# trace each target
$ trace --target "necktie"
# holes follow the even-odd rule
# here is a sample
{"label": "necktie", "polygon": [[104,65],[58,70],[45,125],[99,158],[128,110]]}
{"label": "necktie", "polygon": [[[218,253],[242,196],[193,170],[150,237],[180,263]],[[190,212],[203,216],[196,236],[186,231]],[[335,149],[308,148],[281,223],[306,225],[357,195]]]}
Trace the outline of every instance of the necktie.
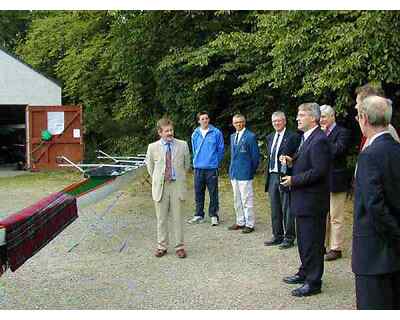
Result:
{"label": "necktie", "polygon": [[274,169],[275,165],[275,161],[277,149],[278,142],[279,140],[280,135],[278,132],[277,137],[277,138],[273,147],[270,160],[269,163],[269,169],[272,170]]}
{"label": "necktie", "polygon": [[329,135],[331,131],[330,127],[329,129],[328,127],[325,132],[327,137],[328,135],[329,137]]}
{"label": "necktie", "polygon": [[239,132],[237,132],[236,134],[235,141],[236,146],[238,143]]}
{"label": "necktie", "polygon": [[169,143],[167,143],[166,160],[165,175],[165,179],[168,183],[169,182],[172,180],[172,159],[171,148],[171,144]]}

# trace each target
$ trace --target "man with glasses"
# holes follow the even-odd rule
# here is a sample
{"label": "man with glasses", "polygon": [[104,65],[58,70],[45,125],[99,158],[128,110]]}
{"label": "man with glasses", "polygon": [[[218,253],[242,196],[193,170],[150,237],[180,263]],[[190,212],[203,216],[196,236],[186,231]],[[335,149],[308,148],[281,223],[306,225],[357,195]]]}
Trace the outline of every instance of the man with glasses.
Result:
{"label": "man with glasses", "polygon": [[332,155],[332,163],[330,175],[330,207],[327,219],[326,242],[327,253],[325,256],[325,261],[332,261],[341,258],[344,245],[345,208],[346,195],[349,185],[349,175],[347,169],[347,157],[349,149],[351,137],[350,132],[345,128],[336,123],[335,111],[330,105],[324,105],[320,106],[321,114],[320,122],[321,128],[327,136],[330,144]]}
{"label": "man with glasses", "polygon": [[286,249],[294,246],[295,234],[295,220],[293,214],[290,213],[290,190],[280,186],[280,178],[282,174],[286,175],[291,174],[286,170],[282,170],[282,166],[278,158],[282,155],[287,155],[293,157],[300,143],[299,135],[286,127],[286,115],[281,111],[277,111],[272,114],[271,119],[273,127],[276,130],[267,136],[267,149],[269,157],[267,163],[265,191],[268,192],[270,202],[271,212],[272,232],[273,236],[272,239],[264,242],[264,246],[274,246],[279,245],[279,249]]}
{"label": "man with glasses", "polygon": [[229,175],[233,189],[234,199],[234,207],[236,215],[236,223],[228,228],[230,230],[241,230],[246,234],[254,231],[255,217],[253,206],[253,179],[259,164],[260,156],[257,141],[255,134],[246,128],[246,120],[244,116],[240,114],[233,115],[232,123],[237,131],[230,136],[231,148],[231,158],[229,170]]}

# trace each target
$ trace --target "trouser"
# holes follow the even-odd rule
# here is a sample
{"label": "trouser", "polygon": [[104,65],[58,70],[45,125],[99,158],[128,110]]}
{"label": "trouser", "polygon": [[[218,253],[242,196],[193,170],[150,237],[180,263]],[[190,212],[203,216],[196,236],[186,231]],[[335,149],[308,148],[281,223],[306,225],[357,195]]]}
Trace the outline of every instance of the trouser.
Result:
{"label": "trouser", "polygon": [[252,184],[253,180],[230,180],[233,188],[234,201],[234,205],[236,216],[236,224],[242,226],[246,226],[250,228],[254,228],[255,222],[255,216],[253,208],[253,186]]}
{"label": "trouser", "polygon": [[296,216],[297,241],[301,264],[298,273],[298,275],[305,278],[305,282],[313,287],[320,288],[322,283],[322,277],[324,270],[324,245],[326,221],[326,213],[315,213],[315,215],[309,216]]}
{"label": "trouser", "polygon": [[269,194],[271,210],[272,232],[275,239],[279,240],[284,239],[289,242],[293,242],[295,238],[295,220],[294,216],[290,214],[290,193],[283,191],[280,187],[280,178],[279,174],[275,173],[270,173],[268,189],[268,194]]}
{"label": "trouser", "polygon": [[178,250],[184,248],[183,226],[183,222],[181,210],[182,206],[182,200],[179,199],[178,184],[175,182],[165,182],[163,189],[163,194],[161,200],[157,202],[155,200],[155,207],[157,219],[157,236],[158,248],[163,250],[167,250],[169,242],[168,222],[168,218],[171,214],[172,218],[172,225],[175,241],[175,249]]}
{"label": "trouser", "polygon": [[325,245],[327,249],[339,251],[343,251],[344,237],[344,226],[345,208],[346,192],[341,192],[339,193],[330,193],[330,211],[327,217],[326,236],[325,241]]}
{"label": "trouser", "polygon": [[218,217],[219,206],[218,189],[218,169],[194,169],[194,181],[195,195],[196,211],[195,216],[199,216],[204,218],[205,214],[204,211],[205,191],[207,186],[210,200],[208,213],[210,217]]}
{"label": "trouser", "polygon": [[393,273],[377,275],[355,275],[356,299],[357,305],[357,309],[374,310],[391,309],[396,310],[400,310],[400,271]]}

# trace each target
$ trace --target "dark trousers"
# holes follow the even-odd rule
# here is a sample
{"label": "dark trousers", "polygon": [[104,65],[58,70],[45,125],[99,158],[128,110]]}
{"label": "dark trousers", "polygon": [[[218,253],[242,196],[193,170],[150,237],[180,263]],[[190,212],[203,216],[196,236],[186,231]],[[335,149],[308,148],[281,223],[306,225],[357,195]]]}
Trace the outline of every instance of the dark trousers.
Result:
{"label": "dark trousers", "polygon": [[269,179],[268,192],[270,200],[271,211],[272,231],[273,235],[275,239],[283,239],[290,242],[293,242],[295,238],[295,220],[294,216],[290,212],[290,193],[283,191],[280,187],[280,179],[279,174],[275,173],[270,173]]}
{"label": "dark trousers", "polygon": [[194,172],[195,201],[196,205],[196,211],[195,216],[199,216],[204,218],[205,213],[204,212],[205,190],[207,186],[209,194],[210,199],[209,208],[209,216],[212,217],[214,216],[218,217],[219,206],[218,191],[218,169],[195,169]]}
{"label": "dark trousers", "polygon": [[321,212],[311,216],[296,216],[297,239],[301,265],[297,274],[305,278],[305,282],[314,288],[320,288],[322,283],[322,277],[324,270],[324,245],[326,226],[326,214]]}
{"label": "dark trousers", "polygon": [[355,275],[357,309],[366,310],[384,310],[382,309],[396,310],[400,310],[400,270],[394,273],[377,275]]}

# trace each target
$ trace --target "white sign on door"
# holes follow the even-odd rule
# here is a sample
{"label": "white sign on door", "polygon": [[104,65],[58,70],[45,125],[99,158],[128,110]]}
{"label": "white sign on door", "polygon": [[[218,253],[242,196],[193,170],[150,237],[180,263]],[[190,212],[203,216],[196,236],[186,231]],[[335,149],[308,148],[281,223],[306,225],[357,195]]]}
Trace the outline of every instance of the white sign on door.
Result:
{"label": "white sign on door", "polygon": [[80,138],[80,129],[73,129],[73,138]]}
{"label": "white sign on door", "polygon": [[53,135],[61,134],[64,130],[64,112],[47,112],[47,120],[48,126],[47,130]]}

